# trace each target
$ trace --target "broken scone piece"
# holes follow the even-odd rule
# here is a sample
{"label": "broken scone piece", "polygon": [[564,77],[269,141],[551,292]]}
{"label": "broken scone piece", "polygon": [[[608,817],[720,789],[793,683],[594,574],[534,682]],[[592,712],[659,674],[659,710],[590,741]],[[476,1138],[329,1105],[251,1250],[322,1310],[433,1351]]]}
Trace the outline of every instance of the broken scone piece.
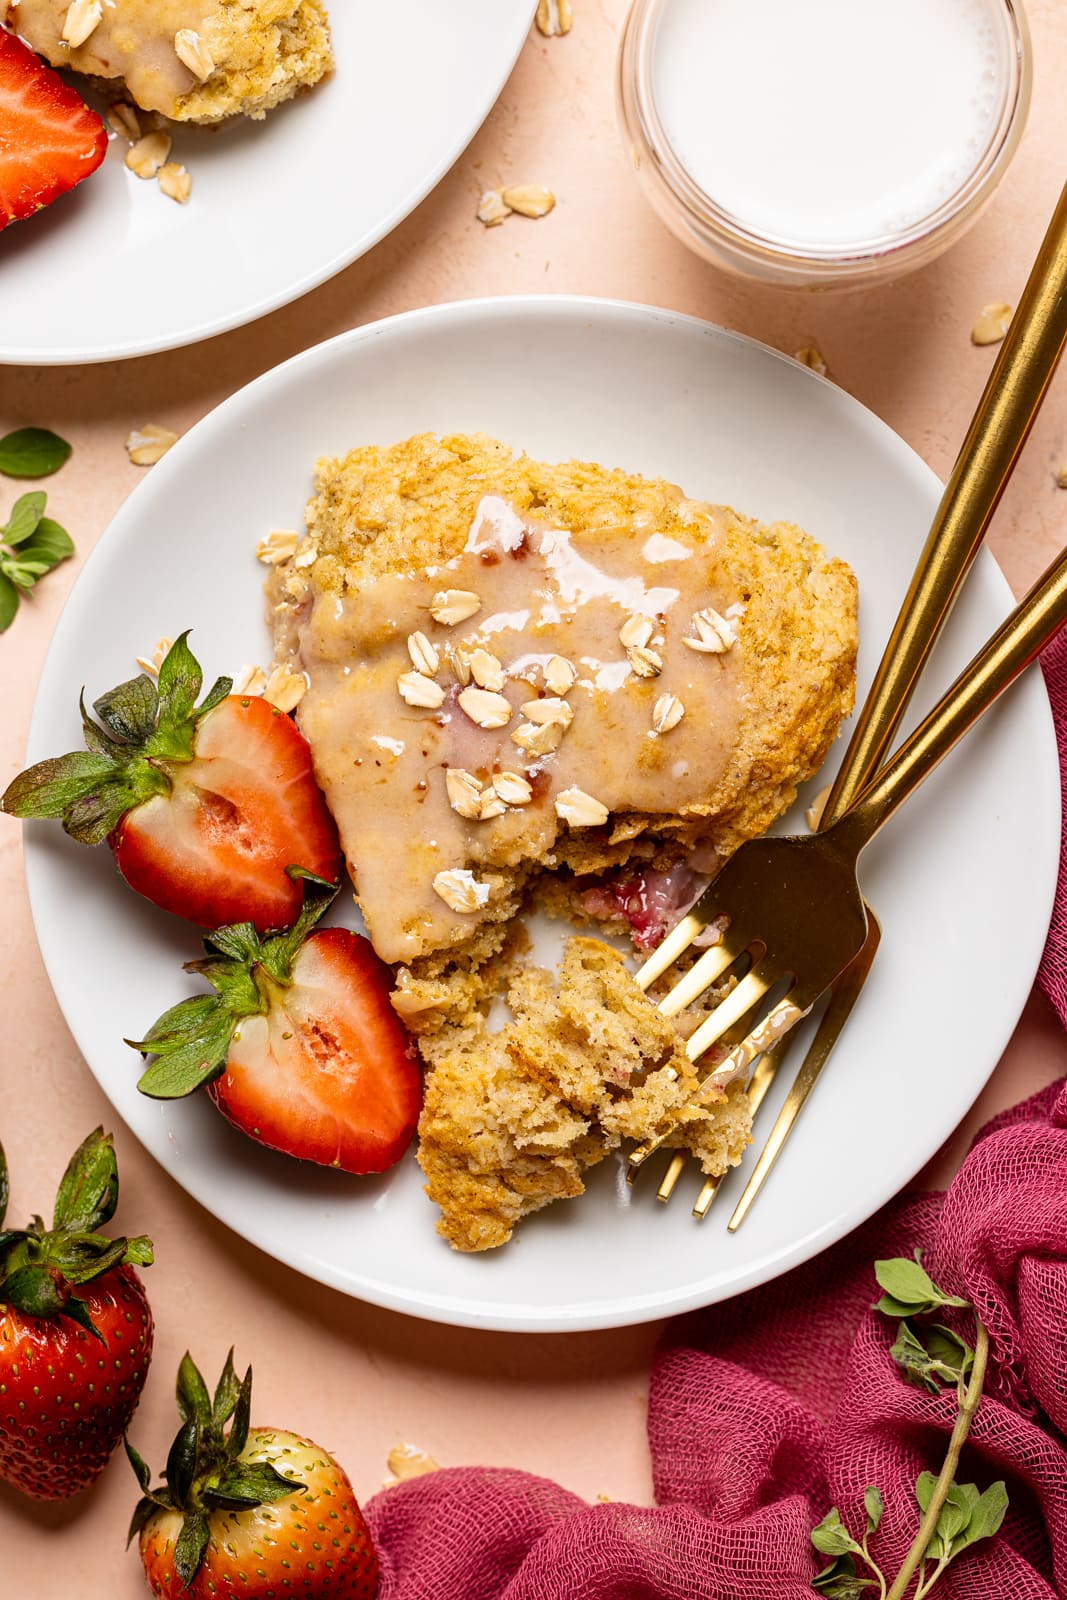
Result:
{"label": "broken scone piece", "polygon": [[105,0],[5,0],[0,0],[5,22],[51,63],[102,80],[119,80],[137,106],[179,122],[214,123],[238,114],[257,119],[301,89],[318,83],[333,67],[327,17],[322,0]]}
{"label": "broken scone piece", "polygon": [[[538,463],[484,437],[425,435],[320,463],[304,539],[272,568],[269,585],[277,658],[308,680],[296,713],[338,828],[370,938],[398,975],[394,1004],[417,1038],[429,1070],[419,1156],[448,1241],[466,1251],[502,1244],[521,1215],[582,1190],[582,1172],[628,1138],[642,1139],[689,1096],[694,1080],[676,1023],[662,1019],[603,941],[572,940],[558,977],[514,963],[515,924],[531,901],[635,932],[635,943],[654,944],[732,849],[769,826],[818,767],[853,700],[857,594],[852,573],[792,525],[762,526],[727,509],[687,500],[674,485],[583,462]],[[748,1136],[747,1103],[739,1084],[678,1132],[710,1175],[737,1161]],[[505,985],[514,1020],[493,1032],[485,1015]]]}

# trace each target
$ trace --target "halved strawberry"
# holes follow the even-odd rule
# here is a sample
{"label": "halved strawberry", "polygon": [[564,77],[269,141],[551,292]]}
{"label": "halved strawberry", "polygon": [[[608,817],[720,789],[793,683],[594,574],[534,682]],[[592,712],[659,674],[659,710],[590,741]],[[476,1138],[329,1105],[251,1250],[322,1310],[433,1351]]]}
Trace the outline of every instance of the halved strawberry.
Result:
{"label": "halved strawberry", "polygon": [[88,177],[103,162],[107,148],[107,133],[101,120],[69,86],[20,39],[0,28],[0,229],[41,209]]}
{"label": "halved strawberry", "polygon": [[354,1173],[383,1172],[400,1158],[414,1134],[420,1108],[421,1081],[411,1042],[389,1001],[392,976],[366,939],[342,927],[310,931],[337,893],[337,886],[306,877],[303,914],[290,932],[262,941],[249,922],[218,929],[204,941],[207,958],[185,967],[204,976],[217,993],[186,999],[163,1014],[141,1040],[126,1042],[155,1059],[137,1085],[148,1096],[163,1099],[182,1098],[204,1084],[226,1118],[257,1142],[300,1159]]}
{"label": "halved strawberry", "polygon": [[285,868],[298,864],[316,876],[336,881],[341,870],[337,832],[314,779],[309,747],[290,718],[261,697],[229,695],[232,680],[220,677],[197,708],[203,675],[182,634],[166,654],[156,683],[144,673],[93,702],[99,725],[81,709],[87,750],[40,762],[15,779],[0,799],[0,809],[23,818],[61,818],[69,835],[89,845],[108,840],[121,873],[133,888],[164,909],[208,929],[246,918],[262,932],[290,925],[299,914],[302,886]]}

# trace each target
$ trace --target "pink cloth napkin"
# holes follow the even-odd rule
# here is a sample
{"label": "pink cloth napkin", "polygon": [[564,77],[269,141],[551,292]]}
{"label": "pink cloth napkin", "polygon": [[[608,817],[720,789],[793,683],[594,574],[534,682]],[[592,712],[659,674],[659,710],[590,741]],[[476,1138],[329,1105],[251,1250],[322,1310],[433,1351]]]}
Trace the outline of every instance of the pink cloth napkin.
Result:
{"label": "pink cloth napkin", "polygon": [[[521,1472],[488,1468],[447,1469],[380,1493],[366,1509],[382,1560],[382,1600],[812,1600],[811,1579],[825,1561],[812,1550],[808,1533],[833,1504],[850,1527],[862,1529],[865,1486],[880,1486],[887,1505],[874,1547],[887,1574],[895,1575],[916,1529],[914,1483],[921,1470],[939,1471],[956,1413],[955,1397],[906,1383],[889,1354],[896,1325],[874,1311],[873,1260],[924,1249],[924,1265],[938,1284],[972,1302],[991,1334],[987,1387],[957,1474],[962,1482],[1007,1481],[1010,1507],[1001,1533],[959,1556],[934,1589],[945,1600],[1050,1600],[1067,1593],[1067,1087],[1064,1081],[986,1125],[947,1193],[903,1195],[830,1251],[772,1284],[668,1325],[651,1376],[648,1424],[657,1505],[588,1504],[553,1483]],[[1067,849],[1040,982],[1067,1026]],[[1067,787],[1067,636],[1060,636],[1042,659],[1056,720],[1062,775]]]}

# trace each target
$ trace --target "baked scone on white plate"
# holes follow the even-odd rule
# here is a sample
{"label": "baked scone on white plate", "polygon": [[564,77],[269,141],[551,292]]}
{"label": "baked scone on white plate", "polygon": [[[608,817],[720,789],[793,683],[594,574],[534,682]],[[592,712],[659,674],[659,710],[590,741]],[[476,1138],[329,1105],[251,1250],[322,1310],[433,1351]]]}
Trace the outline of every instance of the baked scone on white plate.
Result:
{"label": "baked scone on white plate", "polygon": [[0,0],[6,24],[55,67],[68,68],[121,90],[140,108],[180,122],[215,123],[239,114],[257,119],[301,90],[317,84],[333,67],[327,16],[322,0]]}
{"label": "baked scone on white plate", "polygon": [[[447,1240],[461,1251],[501,1245],[523,1215],[583,1190],[582,1173],[627,1139],[641,1139],[689,1098],[696,1081],[682,1045],[694,1019],[665,1020],[634,983],[623,956],[602,938],[573,937],[555,974],[523,961],[523,913],[533,904],[652,946],[732,850],[773,823],[820,765],[854,697],[857,589],[852,572],[793,525],[763,526],[731,510],[688,500],[676,486],[589,463],[542,464],[486,437],[426,435],[320,462],[305,537],[271,572],[268,588],[277,659],[308,679],[296,713],[336,822],[370,939],[396,972],[395,1006],[417,1038],[428,1072],[418,1155]],[[738,1082],[676,1135],[712,1176],[739,1160],[750,1133],[744,1085]],[[509,1017],[500,1027],[489,1009],[503,998]]]}

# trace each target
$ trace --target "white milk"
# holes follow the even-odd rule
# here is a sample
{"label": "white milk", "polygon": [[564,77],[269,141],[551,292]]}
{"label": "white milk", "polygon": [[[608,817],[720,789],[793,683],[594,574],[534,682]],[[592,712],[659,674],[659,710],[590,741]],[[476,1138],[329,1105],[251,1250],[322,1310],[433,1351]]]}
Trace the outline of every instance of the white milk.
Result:
{"label": "white milk", "polygon": [[700,188],[743,226],[777,240],[820,250],[839,250],[891,236],[926,217],[948,199],[973,170],[998,124],[1008,83],[1010,39],[998,0],[663,0],[651,57],[652,87],[659,116],[676,154]]}

